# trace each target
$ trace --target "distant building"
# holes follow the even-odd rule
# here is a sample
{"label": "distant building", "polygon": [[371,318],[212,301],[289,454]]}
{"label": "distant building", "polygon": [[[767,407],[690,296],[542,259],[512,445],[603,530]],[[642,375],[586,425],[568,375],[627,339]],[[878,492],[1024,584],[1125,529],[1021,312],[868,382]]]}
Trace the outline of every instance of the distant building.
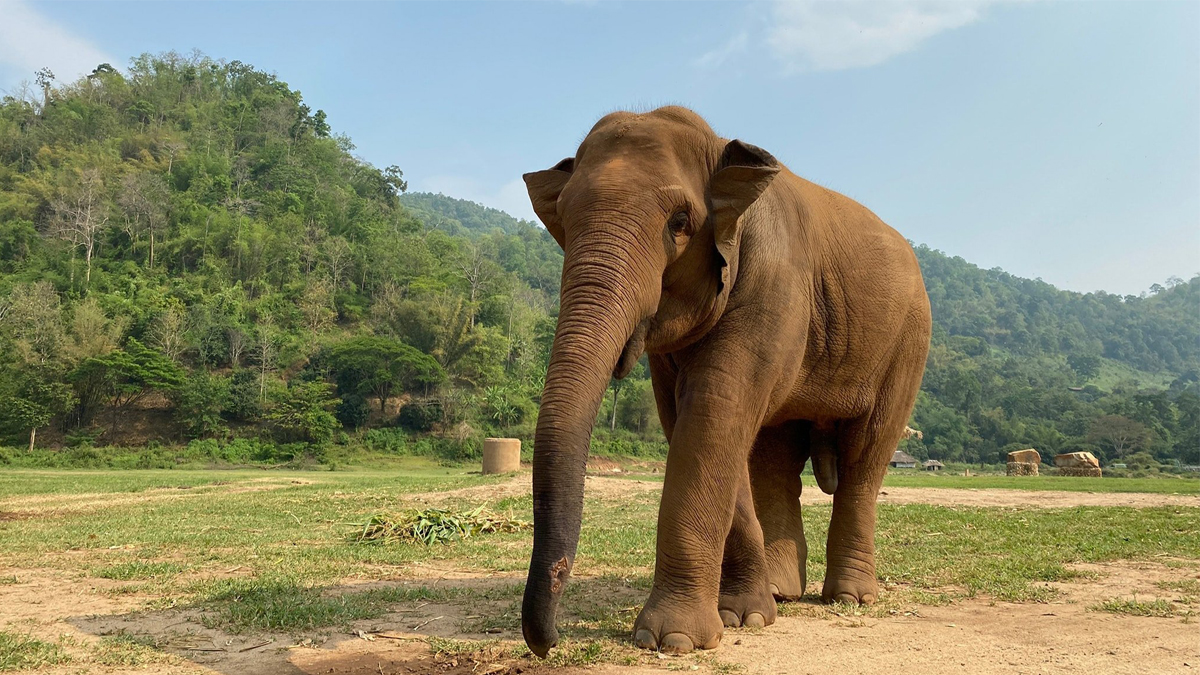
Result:
{"label": "distant building", "polygon": [[900,450],[896,450],[889,464],[890,468],[916,468],[917,461],[916,458]]}
{"label": "distant building", "polygon": [[925,471],[939,471],[944,469],[944,465],[939,461],[931,459],[925,461],[922,465]]}

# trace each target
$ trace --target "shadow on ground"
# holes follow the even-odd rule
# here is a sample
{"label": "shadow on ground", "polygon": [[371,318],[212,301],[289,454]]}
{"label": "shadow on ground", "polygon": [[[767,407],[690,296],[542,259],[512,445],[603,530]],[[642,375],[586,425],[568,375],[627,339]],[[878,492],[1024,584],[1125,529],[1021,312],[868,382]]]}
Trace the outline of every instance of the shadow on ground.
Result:
{"label": "shadow on ground", "polygon": [[[236,586],[188,605],[115,614],[70,617],[67,622],[86,634],[131,645],[143,655],[144,664],[121,672],[208,673],[283,675],[340,674],[344,675],[441,674],[501,675],[548,672],[570,673],[587,666],[587,673],[604,673],[603,665],[654,666],[649,657],[634,649],[626,636],[647,592],[648,580],[601,577],[574,579],[565,596],[560,620],[563,642],[547,662],[533,658],[520,640],[519,615],[523,578],[503,577],[374,582],[319,588],[270,588],[265,595],[252,583],[245,584],[246,596],[240,595]],[[312,625],[312,616],[331,616],[328,625]],[[621,668],[622,672],[640,672],[643,668]]]}

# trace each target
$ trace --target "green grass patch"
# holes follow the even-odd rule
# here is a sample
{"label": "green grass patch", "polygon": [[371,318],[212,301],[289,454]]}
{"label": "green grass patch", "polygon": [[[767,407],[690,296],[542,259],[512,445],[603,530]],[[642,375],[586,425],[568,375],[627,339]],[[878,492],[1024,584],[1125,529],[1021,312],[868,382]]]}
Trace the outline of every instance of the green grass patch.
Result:
{"label": "green grass patch", "polygon": [[[0,523],[0,547],[5,565],[141,581],[118,589],[148,596],[150,605],[200,608],[209,624],[233,630],[297,630],[342,625],[387,614],[399,603],[437,597],[455,603],[487,603],[470,629],[518,631],[521,576],[529,562],[530,531],[504,531],[427,546],[414,538],[390,537],[386,545],[361,545],[346,536],[376,514],[403,513],[414,506],[461,515],[476,510],[481,495],[438,497],[441,492],[508,480],[426,463],[399,470],[330,472],[302,471],[16,471],[0,475],[0,505],[9,498],[33,509],[43,494],[53,511]],[[880,504],[877,533],[878,569],[882,591],[876,607],[865,611],[883,614],[977,595],[1016,601],[1048,601],[1056,594],[1046,583],[1079,578],[1072,564],[1128,559],[1192,565],[1200,548],[1200,507],[979,508],[912,504]],[[574,643],[623,640],[651,586],[659,492],[631,490],[614,499],[588,492],[575,573],[563,601],[562,633]],[[388,580],[400,569],[460,570],[482,574],[513,573],[517,578],[498,589],[344,586],[343,580]],[[804,506],[809,551],[808,578],[814,587],[823,578],[830,505]],[[520,521],[532,520],[532,496],[521,495],[494,501],[494,511]],[[179,583],[181,571],[196,578],[237,576],[216,581]],[[785,612],[821,612],[825,609],[796,602]],[[92,506],[66,509],[79,498]]]}
{"label": "green grass patch", "polygon": [[356,620],[377,618],[387,613],[393,604],[405,602],[445,601],[470,595],[472,591],[458,587],[387,587],[354,592],[309,585],[290,579],[243,580],[236,579],[214,582],[198,597],[198,604],[205,609],[204,624],[210,627],[218,627],[235,632],[250,630],[287,630],[343,627]]}
{"label": "green grass patch", "polygon": [[0,631],[0,671],[32,669],[46,666],[62,664],[69,661],[69,657],[65,654],[59,645],[36,639],[28,635],[20,634],[7,631]]}
{"label": "green grass patch", "polygon": [[1200,580],[1196,579],[1185,579],[1179,580],[1160,581],[1155,584],[1161,589],[1175,591],[1190,595],[1200,595]]}
{"label": "green grass patch", "polygon": [[128,561],[94,569],[92,574],[96,577],[115,580],[143,580],[168,578],[180,574],[186,567],[178,563],[166,562]]}
{"label": "green grass patch", "polygon": [[1163,599],[1147,600],[1139,600],[1135,599],[1111,599],[1089,608],[1095,611],[1101,611],[1110,613],[1134,616],[1169,618],[1178,615],[1175,606],[1170,602]]}

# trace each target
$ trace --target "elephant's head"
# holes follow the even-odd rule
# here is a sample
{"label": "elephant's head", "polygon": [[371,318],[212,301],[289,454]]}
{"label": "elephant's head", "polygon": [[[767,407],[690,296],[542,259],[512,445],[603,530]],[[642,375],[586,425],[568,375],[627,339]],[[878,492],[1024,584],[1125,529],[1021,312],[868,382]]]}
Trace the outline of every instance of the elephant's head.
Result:
{"label": "elephant's head", "polygon": [[592,428],[610,376],[624,377],[644,351],[671,352],[697,339],[719,319],[737,275],[742,214],[759,198],[781,167],[769,153],[751,145],[719,138],[699,116],[683,108],[667,107],[646,114],[612,113],[598,121],[573,156],[549,169],[524,175],[534,209],[564,251],[560,312],[536,429],[533,472],[534,545],[522,610],[522,628],[527,645],[541,657],[558,641],[555,621],[558,602],[574,562],[581,524],[585,467]]}

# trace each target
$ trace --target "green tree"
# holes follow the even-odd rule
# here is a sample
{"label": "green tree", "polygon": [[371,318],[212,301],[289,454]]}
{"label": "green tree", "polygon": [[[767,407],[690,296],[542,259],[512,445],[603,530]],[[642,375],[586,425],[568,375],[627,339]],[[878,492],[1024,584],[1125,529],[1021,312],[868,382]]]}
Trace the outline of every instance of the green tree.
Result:
{"label": "green tree", "polygon": [[330,372],[343,394],[356,394],[363,397],[372,396],[377,400],[381,413],[385,410],[387,399],[397,392],[410,392],[436,385],[444,379],[444,374],[439,364],[431,357],[404,343],[383,337],[362,336],[345,341],[329,348],[326,358]]}
{"label": "green tree", "polygon": [[112,408],[112,425],[115,431],[119,414],[154,391],[171,392],[179,388],[184,380],[184,372],[173,362],[161,353],[143,346],[139,341],[131,338],[124,349],[118,349],[103,355],[86,359],[75,370],[72,377],[80,403],[87,413],[85,420],[100,402],[106,401]]}
{"label": "green tree", "polygon": [[1087,381],[1094,378],[1099,374],[1102,361],[1098,355],[1092,354],[1070,354],[1067,358],[1068,363],[1071,368],[1079,377],[1083,381]]}
{"label": "green tree", "polygon": [[214,435],[225,428],[222,416],[231,403],[229,380],[201,371],[186,378],[175,392],[176,417],[189,436],[196,438]]}
{"label": "green tree", "polygon": [[309,382],[293,381],[284,389],[273,395],[273,406],[265,418],[274,425],[284,439],[290,441],[300,440],[316,446],[322,446],[330,441],[334,433],[340,426],[338,421],[331,411],[337,404],[337,399],[331,396],[331,387],[323,382]]}
{"label": "green tree", "polygon": [[60,380],[60,375],[47,367],[28,366],[12,372],[13,379],[0,388],[0,398],[6,402],[0,409],[0,426],[12,432],[27,432],[29,441],[28,445],[30,452],[35,448],[38,429],[46,426],[57,416],[61,415],[73,405],[74,399],[71,388]]}

